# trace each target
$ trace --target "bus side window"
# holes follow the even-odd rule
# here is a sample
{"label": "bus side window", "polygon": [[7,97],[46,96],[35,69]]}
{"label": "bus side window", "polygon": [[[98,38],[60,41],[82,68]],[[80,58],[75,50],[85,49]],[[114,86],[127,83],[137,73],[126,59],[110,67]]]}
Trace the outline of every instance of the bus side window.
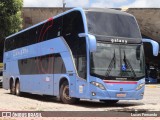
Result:
{"label": "bus side window", "polygon": [[9,50],[9,39],[6,39],[5,42],[5,52]]}
{"label": "bus side window", "polygon": [[34,28],[28,31],[28,44],[31,45],[36,43],[38,38],[38,32],[37,27]]}
{"label": "bus side window", "polygon": [[50,27],[47,32],[47,37],[48,41],[50,39],[56,38],[60,36],[61,36],[62,24],[62,17],[57,17],[59,18],[54,19],[50,21],[49,20],[49,25]]}
{"label": "bus side window", "polygon": [[14,40],[15,42],[15,36],[12,40],[11,38],[10,45],[11,49],[14,49],[15,47]]}
{"label": "bus side window", "polygon": [[66,73],[66,69],[65,68],[64,63],[61,56],[59,55],[61,54],[55,54],[54,57],[54,74],[62,73]]}

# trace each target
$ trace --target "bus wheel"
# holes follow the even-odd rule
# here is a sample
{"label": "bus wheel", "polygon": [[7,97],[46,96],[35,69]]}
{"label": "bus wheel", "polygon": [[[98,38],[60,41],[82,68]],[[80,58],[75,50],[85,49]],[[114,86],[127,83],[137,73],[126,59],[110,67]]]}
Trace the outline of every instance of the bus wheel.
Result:
{"label": "bus wheel", "polygon": [[15,89],[13,81],[11,81],[10,84],[10,93],[14,95],[15,95]]}
{"label": "bus wheel", "polygon": [[15,92],[17,96],[20,96],[21,95],[20,88],[20,83],[18,81],[16,84],[16,88]]}
{"label": "bus wheel", "polygon": [[118,102],[120,100],[99,100],[101,101],[108,104],[114,104]]}
{"label": "bus wheel", "polygon": [[65,83],[64,81],[60,87],[60,98],[63,103],[68,104],[72,104],[76,103],[79,99],[70,97],[69,94],[69,86],[67,81],[65,81]]}

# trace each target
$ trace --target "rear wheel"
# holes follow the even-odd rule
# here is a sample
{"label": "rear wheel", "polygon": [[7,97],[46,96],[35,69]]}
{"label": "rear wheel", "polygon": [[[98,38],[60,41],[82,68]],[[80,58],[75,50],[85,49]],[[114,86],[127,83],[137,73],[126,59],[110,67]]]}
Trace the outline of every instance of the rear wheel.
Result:
{"label": "rear wheel", "polygon": [[99,100],[107,104],[114,104],[118,102],[120,100]]}
{"label": "rear wheel", "polygon": [[64,81],[60,87],[60,98],[63,103],[68,104],[72,104],[76,103],[79,99],[75,98],[69,96],[69,86],[67,81]]}
{"label": "rear wheel", "polygon": [[10,83],[10,93],[14,95],[15,95],[15,91],[14,82],[12,80]]}
{"label": "rear wheel", "polygon": [[20,83],[18,81],[16,84],[16,88],[15,92],[17,96],[20,96],[21,95],[20,88]]}

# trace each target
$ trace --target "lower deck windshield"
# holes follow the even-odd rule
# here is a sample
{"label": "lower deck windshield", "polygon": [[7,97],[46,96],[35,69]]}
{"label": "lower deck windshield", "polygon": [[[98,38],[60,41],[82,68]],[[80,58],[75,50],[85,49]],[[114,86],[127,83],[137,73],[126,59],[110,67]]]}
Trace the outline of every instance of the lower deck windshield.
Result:
{"label": "lower deck windshield", "polygon": [[92,53],[91,54],[91,60],[90,58],[91,66],[91,75],[94,76],[98,77],[102,79],[112,79],[112,80],[116,78],[126,78],[129,80],[135,80],[141,77],[144,77],[144,59],[143,46],[141,45],[122,45],[110,44],[104,43],[99,41],[97,44],[97,51]]}

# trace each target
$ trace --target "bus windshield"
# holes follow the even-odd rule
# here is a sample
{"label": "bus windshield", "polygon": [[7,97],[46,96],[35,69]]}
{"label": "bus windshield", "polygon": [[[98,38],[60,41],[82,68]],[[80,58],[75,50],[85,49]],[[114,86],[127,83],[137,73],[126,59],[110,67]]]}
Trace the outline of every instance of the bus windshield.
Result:
{"label": "bus windshield", "polygon": [[97,46],[97,51],[92,53],[91,54],[91,75],[98,77],[98,76],[102,79],[113,79],[113,77],[124,77],[129,79],[134,78],[134,79],[142,77],[144,77],[144,71],[145,73],[144,66],[144,56],[143,49],[142,45],[122,45],[108,44],[101,41],[98,41]]}
{"label": "bus windshield", "polygon": [[86,11],[86,15],[88,28],[89,33],[95,35],[111,36],[118,37],[136,38],[141,38],[140,32],[138,26],[134,17],[129,15],[117,14],[101,12],[90,11]]}

